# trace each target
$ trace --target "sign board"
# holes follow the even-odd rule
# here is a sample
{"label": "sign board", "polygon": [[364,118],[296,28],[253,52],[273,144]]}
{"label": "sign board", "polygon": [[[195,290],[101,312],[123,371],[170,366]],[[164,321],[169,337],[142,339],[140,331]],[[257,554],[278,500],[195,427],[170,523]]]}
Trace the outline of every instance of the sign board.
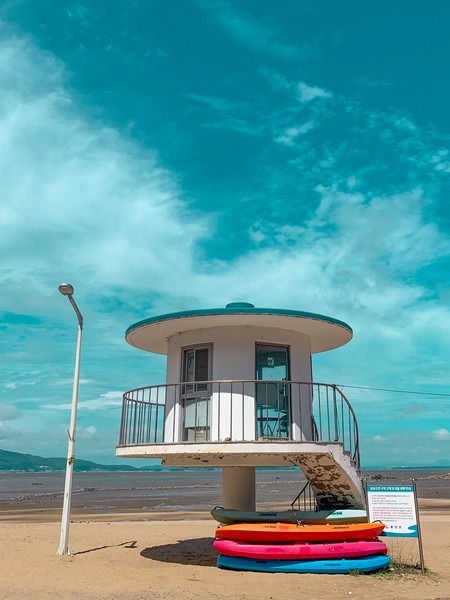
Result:
{"label": "sign board", "polygon": [[376,521],[380,521],[385,524],[385,530],[381,535],[393,537],[408,537],[415,538],[419,537],[418,516],[416,508],[415,485],[367,484],[367,500],[369,517],[371,522]]}
{"label": "sign board", "polygon": [[416,487],[414,481],[410,484],[402,484],[398,485],[384,484],[366,484],[366,494],[368,515],[371,522],[378,520],[385,524],[385,528],[382,534],[390,537],[417,538],[418,542],[420,562],[422,573],[425,573],[425,568],[421,535]]}

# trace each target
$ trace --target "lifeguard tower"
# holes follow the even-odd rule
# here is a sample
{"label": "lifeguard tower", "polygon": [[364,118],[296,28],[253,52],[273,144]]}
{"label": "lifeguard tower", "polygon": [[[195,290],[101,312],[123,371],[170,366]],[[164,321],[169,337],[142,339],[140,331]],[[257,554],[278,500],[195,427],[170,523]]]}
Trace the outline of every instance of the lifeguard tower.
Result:
{"label": "lifeguard tower", "polygon": [[126,342],[142,350],[167,356],[167,383],[131,390],[124,394],[119,444],[116,453],[120,457],[161,458],[163,465],[186,467],[222,467],[222,504],[227,509],[256,510],[255,467],[300,466],[314,492],[317,509],[364,508],[364,502],[360,474],[358,427],[354,412],[348,400],[335,384],[313,382],[311,355],[341,347],[352,339],[352,330],[346,323],[321,315],[292,310],[259,308],[247,302],[233,302],[222,308],[186,311],[152,317],[131,325],[126,332]]}

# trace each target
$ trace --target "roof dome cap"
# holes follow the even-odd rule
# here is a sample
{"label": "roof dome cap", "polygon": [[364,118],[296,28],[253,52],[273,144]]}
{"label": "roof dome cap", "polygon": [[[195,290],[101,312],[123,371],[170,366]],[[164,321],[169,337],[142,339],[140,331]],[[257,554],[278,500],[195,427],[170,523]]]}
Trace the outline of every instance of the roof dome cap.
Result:
{"label": "roof dome cap", "polygon": [[256,306],[251,303],[245,302],[232,302],[227,304],[225,308],[230,309],[250,308],[256,308],[254,307]]}

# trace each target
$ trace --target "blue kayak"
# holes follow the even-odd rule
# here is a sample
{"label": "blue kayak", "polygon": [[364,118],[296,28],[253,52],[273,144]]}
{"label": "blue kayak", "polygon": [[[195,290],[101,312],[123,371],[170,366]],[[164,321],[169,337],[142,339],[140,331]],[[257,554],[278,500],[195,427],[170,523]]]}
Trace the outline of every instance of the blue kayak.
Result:
{"label": "blue kayak", "polygon": [[218,568],[245,571],[250,571],[284,573],[306,573],[329,574],[368,573],[378,571],[386,568],[390,563],[390,558],[387,556],[372,556],[353,559],[327,560],[268,560],[244,558],[231,556],[219,555],[217,562]]}

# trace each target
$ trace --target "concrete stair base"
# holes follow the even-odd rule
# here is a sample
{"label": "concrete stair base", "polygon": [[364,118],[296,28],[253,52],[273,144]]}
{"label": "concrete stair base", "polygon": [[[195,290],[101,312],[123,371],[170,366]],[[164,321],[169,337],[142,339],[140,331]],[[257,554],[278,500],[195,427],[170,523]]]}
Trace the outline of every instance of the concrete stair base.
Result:
{"label": "concrete stair base", "polygon": [[296,457],[295,464],[300,467],[315,493],[319,510],[326,510],[339,508],[365,509],[365,501],[362,483],[358,472],[346,454],[341,451],[330,453],[305,454]]}

